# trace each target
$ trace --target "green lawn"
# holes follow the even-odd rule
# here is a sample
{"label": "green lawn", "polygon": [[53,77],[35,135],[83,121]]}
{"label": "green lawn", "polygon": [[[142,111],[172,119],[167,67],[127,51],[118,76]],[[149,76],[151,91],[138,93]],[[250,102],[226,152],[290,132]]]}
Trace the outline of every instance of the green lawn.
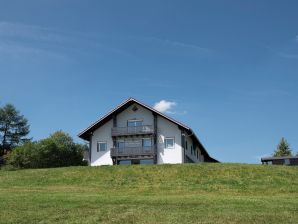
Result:
{"label": "green lawn", "polygon": [[0,223],[131,223],[298,223],[298,167],[227,164],[186,164],[184,165],[154,165],[82,167],[9,171],[0,171]]}

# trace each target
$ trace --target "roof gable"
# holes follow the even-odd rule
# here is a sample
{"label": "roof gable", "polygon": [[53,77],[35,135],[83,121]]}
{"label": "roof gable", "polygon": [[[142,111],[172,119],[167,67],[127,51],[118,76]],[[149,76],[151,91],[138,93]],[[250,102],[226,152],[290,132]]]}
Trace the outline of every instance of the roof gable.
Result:
{"label": "roof gable", "polygon": [[126,109],[130,106],[135,103],[166,119],[170,121],[187,130],[190,130],[190,128],[184,124],[175,120],[172,118],[164,114],[145,104],[133,98],[130,98],[125,101],[112,110],[102,117],[93,123],[88,127],[82,131],[77,135],[84,140],[88,140],[91,133],[98,128],[111,119],[116,114],[120,113]]}

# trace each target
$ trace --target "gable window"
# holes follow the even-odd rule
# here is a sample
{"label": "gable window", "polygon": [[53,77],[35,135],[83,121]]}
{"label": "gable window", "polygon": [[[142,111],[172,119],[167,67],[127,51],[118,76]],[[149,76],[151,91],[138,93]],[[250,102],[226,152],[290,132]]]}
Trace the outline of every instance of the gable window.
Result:
{"label": "gable window", "polygon": [[107,149],[107,143],[105,142],[97,142],[97,152],[102,151],[106,151]]}
{"label": "gable window", "polygon": [[128,128],[129,127],[133,127],[142,126],[143,125],[143,121],[141,120],[137,120],[133,119],[135,120],[128,120],[127,123]]}
{"label": "gable window", "polygon": [[173,149],[175,144],[174,139],[175,138],[165,138],[165,142],[164,140],[165,144],[165,148],[168,149]]}

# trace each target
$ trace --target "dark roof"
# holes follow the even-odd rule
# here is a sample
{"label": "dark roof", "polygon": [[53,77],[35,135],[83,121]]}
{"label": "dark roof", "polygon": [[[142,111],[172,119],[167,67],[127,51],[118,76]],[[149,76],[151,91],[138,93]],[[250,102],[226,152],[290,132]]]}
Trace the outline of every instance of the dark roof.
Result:
{"label": "dark roof", "polygon": [[200,147],[205,153],[204,154],[208,157],[205,157],[206,160],[210,162],[218,162],[218,161],[209,156],[209,155],[206,150],[190,127],[164,114],[145,104],[133,98],[129,98],[109,112],[104,116],[99,119],[93,123],[88,127],[79,133],[78,136],[79,137],[85,140],[89,141],[90,137],[90,136],[94,131],[107,122],[111,119],[112,119],[113,115],[116,114],[120,113],[126,109],[130,106],[135,103],[139,105],[148,109],[154,113],[159,115],[164,118],[178,125],[178,126],[186,131],[188,135],[193,136],[193,139],[198,143]]}
{"label": "dark roof", "polygon": [[270,161],[274,160],[289,159],[298,159],[298,156],[280,156],[278,157],[265,157],[261,158],[261,161]]}

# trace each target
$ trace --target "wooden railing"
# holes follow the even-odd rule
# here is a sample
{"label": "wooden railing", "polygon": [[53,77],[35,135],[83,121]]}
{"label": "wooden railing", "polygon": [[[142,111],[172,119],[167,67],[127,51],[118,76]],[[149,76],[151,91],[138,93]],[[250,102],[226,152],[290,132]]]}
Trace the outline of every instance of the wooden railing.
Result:
{"label": "wooden railing", "polygon": [[149,134],[153,134],[154,132],[153,126],[151,125],[143,125],[143,126],[125,127],[113,127],[111,131],[112,136],[119,136],[132,135]]}
{"label": "wooden railing", "polygon": [[141,147],[132,147],[116,148],[112,148],[111,151],[111,157],[124,156],[140,156],[145,155],[143,156],[149,155],[153,155],[154,153],[154,146],[145,147],[139,146]]}

